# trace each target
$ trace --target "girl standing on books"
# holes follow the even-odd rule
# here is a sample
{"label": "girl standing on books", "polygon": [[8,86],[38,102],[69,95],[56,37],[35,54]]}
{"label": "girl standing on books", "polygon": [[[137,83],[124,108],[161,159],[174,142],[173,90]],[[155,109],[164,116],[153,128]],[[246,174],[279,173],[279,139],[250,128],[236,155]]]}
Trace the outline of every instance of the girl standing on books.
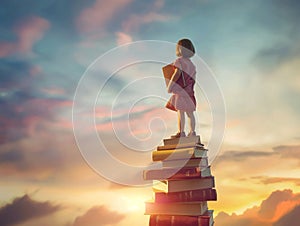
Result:
{"label": "girl standing on books", "polygon": [[195,66],[190,59],[195,53],[195,49],[192,43],[189,39],[182,39],[178,41],[176,48],[176,54],[178,57],[173,64],[175,69],[167,88],[168,93],[173,93],[170,99],[166,105],[167,108],[171,110],[177,111],[178,117],[178,132],[170,137],[175,138],[184,137],[186,136],[184,131],[185,123],[185,113],[189,120],[190,131],[187,136],[196,136],[195,127],[195,119],[194,112],[196,109],[196,101],[194,93],[194,89],[196,70]]}

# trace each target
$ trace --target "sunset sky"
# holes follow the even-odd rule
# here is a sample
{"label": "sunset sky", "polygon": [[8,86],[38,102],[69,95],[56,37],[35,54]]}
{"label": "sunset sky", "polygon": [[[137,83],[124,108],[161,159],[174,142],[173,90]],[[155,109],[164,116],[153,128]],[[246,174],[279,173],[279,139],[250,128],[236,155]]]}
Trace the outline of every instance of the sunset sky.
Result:
{"label": "sunset sky", "polygon": [[[255,0],[249,1],[227,0],[153,0],[113,0],[61,1],[55,0],[35,1],[2,0],[0,14],[0,216],[0,226],[93,226],[108,225],[123,226],[148,224],[148,216],[144,216],[144,202],[152,198],[151,186],[138,183],[141,170],[151,164],[151,151],[161,144],[162,139],[176,132],[177,115],[163,107],[168,97],[161,71],[162,64],[176,59],[175,52],[170,51],[179,39],[186,37],[193,41],[198,55],[191,59],[196,62],[201,57],[211,70],[224,99],[226,111],[226,128],[221,148],[211,163],[219,200],[208,204],[215,212],[215,226],[296,226],[300,213],[300,32],[300,3],[296,0]],[[214,120],[213,113],[215,102],[211,102],[205,90],[211,89],[203,83],[196,89],[197,107],[197,132],[206,146],[213,143],[212,139]],[[88,78],[83,94],[75,95],[83,78]],[[86,146],[82,149],[74,137],[76,133],[80,135]],[[96,133],[104,148],[93,142],[92,131]],[[148,60],[150,52],[159,58],[167,55],[164,62],[159,59]],[[154,48],[144,39],[159,42],[159,49]],[[89,103],[95,106],[94,115],[85,108]],[[204,78],[203,69],[198,68],[197,78]],[[75,122],[79,126],[74,126],[72,110],[76,101],[75,108]],[[132,42],[141,44],[132,51],[130,46]],[[120,64],[118,70],[112,68],[117,60]],[[136,59],[146,58],[145,62],[134,63]],[[110,156],[115,162],[107,161],[106,156]],[[92,153],[90,161],[85,154]],[[140,186],[124,186],[135,183]],[[89,126],[89,122],[95,123],[94,127]],[[126,58],[120,53],[126,53]]]}

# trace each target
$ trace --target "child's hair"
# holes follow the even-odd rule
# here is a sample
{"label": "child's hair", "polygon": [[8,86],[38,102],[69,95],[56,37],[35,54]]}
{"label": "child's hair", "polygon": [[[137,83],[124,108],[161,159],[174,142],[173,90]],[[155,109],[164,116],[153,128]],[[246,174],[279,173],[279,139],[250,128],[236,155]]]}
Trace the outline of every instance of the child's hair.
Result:
{"label": "child's hair", "polygon": [[195,49],[192,43],[189,39],[182,39],[178,41],[176,48],[176,54],[179,58],[181,56],[187,58],[188,58],[192,57],[195,53]]}

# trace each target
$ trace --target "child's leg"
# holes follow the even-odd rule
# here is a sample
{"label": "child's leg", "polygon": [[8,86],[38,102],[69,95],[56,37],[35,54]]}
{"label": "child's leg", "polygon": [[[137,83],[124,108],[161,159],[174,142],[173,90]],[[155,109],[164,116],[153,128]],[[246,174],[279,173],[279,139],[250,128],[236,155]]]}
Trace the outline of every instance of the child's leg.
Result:
{"label": "child's leg", "polygon": [[184,132],[185,122],[185,118],[184,111],[179,110],[177,111],[178,117],[178,124],[179,132]]}
{"label": "child's leg", "polygon": [[195,132],[195,119],[194,112],[192,111],[190,112],[186,112],[189,119],[190,131],[191,132]]}

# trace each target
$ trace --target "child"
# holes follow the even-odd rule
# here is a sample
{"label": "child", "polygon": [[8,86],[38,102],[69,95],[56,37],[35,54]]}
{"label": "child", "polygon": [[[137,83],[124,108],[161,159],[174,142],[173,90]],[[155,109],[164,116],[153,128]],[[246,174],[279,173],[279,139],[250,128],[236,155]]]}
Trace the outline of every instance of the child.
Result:
{"label": "child", "polygon": [[195,119],[194,112],[196,109],[196,100],[194,94],[194,89],[196,70],[195,66],[190,59],[195,53],[194,47],[192,43],[189,39],[182,39],[178,41],[176,48],[176,54],[178,57],[173,64],[175,69],[167,88],[168,92],[173,94],[165,107],[172,110],[177,111],[178,117],[178,133],[170,137],[175,138],[184,137],[186,136],[184,131],[185,123],[185,112],[189,120],[190,131],[187,136],[196,136],[195,127]]}

